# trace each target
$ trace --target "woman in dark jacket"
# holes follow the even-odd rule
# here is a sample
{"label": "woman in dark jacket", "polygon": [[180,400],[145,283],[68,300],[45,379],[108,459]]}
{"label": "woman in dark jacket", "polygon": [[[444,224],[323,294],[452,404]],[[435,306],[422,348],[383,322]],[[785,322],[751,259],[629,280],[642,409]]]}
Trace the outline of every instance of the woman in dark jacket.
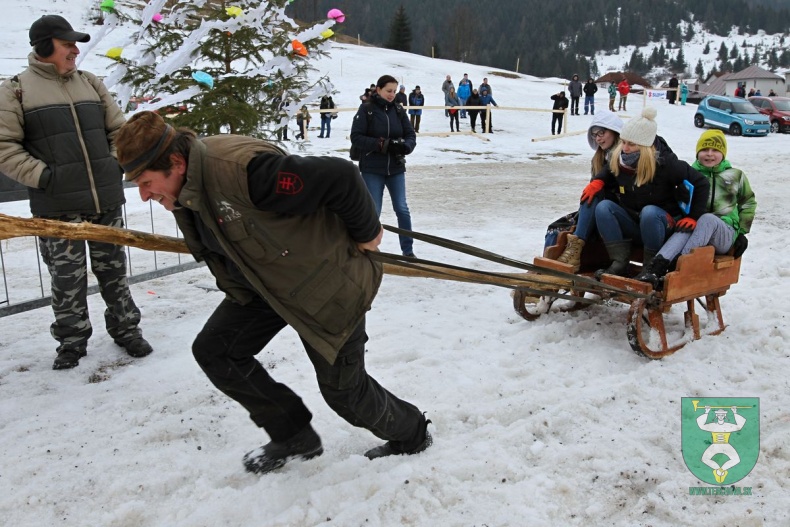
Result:
{"label": "woman in dark jacket", "polygon": [[[410,214],[406,199],[405,170],[405,156],[411,153],[416,146],[416,134],[404,109],[394,101],[398,88],[397,80],[389,75],[383,75],[377,82],[375,92],[371,93],[369,102],[362,104],[354,118],[350,134],[352,145],[362,151],[359,163],[360,172],[372,197],[379,215],[381,214],[384,186],[388,189],[399,228],[407,230],[412,230]],[[406,256],[413,256],[413,238],[400,236],[401,252]]]}
{"label": "woman in dark jacket", "polygon": [[[472,93],[466,102],[466,106],[483,106],[477,89],[473,89]],[[470,117],[470,123],[472,132],[476,132],[476,120],[481,110],[471,109],[466,111]]]}
{"label": "woman in dark jacket", "polygon": [[[321,112],[320,116],[321,120],[321,126],[319,138],[329,138],[331,131],[331,123],[334,113],[330,112]],[[334,109],[335,105],[331,95],[325,95],[321,98],[320,105],[320,109],[325,110]]]}
{"label": "woman in dark jacket", "polygon": [[[644,245],[644,265],[648,265],[665,241],[668,233],[675,231],[693,231],[696,221],[705,211],[710,185],[705,177],[665,147],[663,142],[656,140],[655,108],[646,106],[641,115],[625,124],[620,134],[621,142],[612,153],[610,162],[584,189],[582,201],[592,200],[605,186],[614,185],[618,192],[618,203],[604,198],[595,209],[596,224],[612,261],[608,268],[597,272],[596,277],[604,273],[624,276],[630,260],[632,241]],[[690,200],[683,180],[693,185],[693,194]],[[678,201],[691,201],[689,211],[685,213]]]}

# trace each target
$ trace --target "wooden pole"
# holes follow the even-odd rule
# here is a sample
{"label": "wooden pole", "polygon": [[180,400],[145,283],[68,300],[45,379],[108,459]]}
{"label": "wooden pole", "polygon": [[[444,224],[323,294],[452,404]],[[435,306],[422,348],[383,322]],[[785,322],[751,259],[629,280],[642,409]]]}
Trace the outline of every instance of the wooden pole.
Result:
{"label": "wooden pole", "polygon": [[518,57],[517,60],[515,72],[518,73],[519,71],[520,57]]}

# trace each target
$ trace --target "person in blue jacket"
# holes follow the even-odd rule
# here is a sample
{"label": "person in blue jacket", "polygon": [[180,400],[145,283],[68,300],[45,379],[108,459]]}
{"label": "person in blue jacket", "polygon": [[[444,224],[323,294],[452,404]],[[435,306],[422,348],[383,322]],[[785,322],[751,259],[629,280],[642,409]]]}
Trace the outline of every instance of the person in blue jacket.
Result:
{"label": "person in blue jacket", "polygon": [[[481,105],[486,106],[491,105],[498,106],[496,102],[493,98],[490,93],[487,89],[483,88],[480,95],[480,101]],[[489,125],[488,131],[486,125],[486,117],[487,111],[483,110],[480,114],[481,118],[481,122],[482,132],[484,133],[488,132],[493,133],[493,120],[492,113],[489,119],[488,125]]]}
{"label": "person in blue jacket", "polygon": [[[468,78],[468,74],[465,73],[462,80],[459,83],[457,91],[457,95],[460,101],[460,106],[465,106],[467,99],[471,96],[472,92],[472,81]],[[466,110],[461,110],[460,118],[467,118]]]}
{"label": "person in blue jacket", "polygon": [[419,84],[409,95],[408,105],[411,107],[408,111],[410,118],[410,122],[416,133],[419,133],[422,111],[422,109],[417,109],[412,107],[419,106],[424,106],[424,96],[422,93]]}
{"label": "person in blue jacket", "polygon": [[[416,134],[403,107],[394,101],[398,88],[398,81],[390,75],[384,75],[378,79],[375,90],[371,95],[368,102],[362,104],[354,117],[350,136],[352,145],[360,149],[362,153],[359,162],[359,169],[374,202],[378,214],[381,214],[384,187],[388,189],[399,228],[412,231],[411,217],[406,198],[405,168],[405,156],[410,154],[416,146]],[[414,256],[412,237],[400,235],[401,252],[405,256]]]}

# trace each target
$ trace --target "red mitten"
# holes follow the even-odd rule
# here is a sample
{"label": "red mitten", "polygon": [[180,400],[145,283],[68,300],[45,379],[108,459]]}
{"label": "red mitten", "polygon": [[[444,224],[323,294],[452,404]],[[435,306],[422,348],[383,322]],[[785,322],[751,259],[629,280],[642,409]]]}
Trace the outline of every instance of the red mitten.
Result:
{"label": "red mitten", "polygon": [[692,232],[696,227],[697,221],[689,217],[685,217],[678,221],[674,229],[679,232]]}
{"label": "red mitten", "polygon": [[590,204],[594,198],[604,187],[604,181],[599,179],[594,179],[587,185],[583,191],[580,201]]}

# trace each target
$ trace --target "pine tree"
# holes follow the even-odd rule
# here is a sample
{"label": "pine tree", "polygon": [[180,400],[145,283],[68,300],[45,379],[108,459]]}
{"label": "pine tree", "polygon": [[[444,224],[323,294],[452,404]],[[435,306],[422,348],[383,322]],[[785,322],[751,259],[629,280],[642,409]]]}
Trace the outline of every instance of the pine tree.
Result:
{"label": "pine tree", "polygon": [[706,42],[706,43],[702,51],[703,54],[706,55],[710,53],[710,42]]}
{"label": "pine tree", "polygon": [[410,52],[411,50],[412,34],[411,25],[404,6],[400,5],[391,23],[389,40],[385,46],[387,48],[401,51]]}
{"label": "pine tree", "polygon": [[695,68],[695,74],[697,78],[701,80],[705,80],[704,69],[701,59],[699,59],[697,64]]}
{"label": "pine tree", "polygon": [[681,45],[674,61],[673,66],[674,71],[678,72],[682,72],[686,70],[687,65],[684,54],[683,47]]}
{"label": "pine tree", "polygon": [[[230,133],[271,138],[274,130],[286,125],[288,117],[282,115],[275,99],[281,95],[295,102],[287,110],[292,114],[305,104],[331,91],[331,84],[325,76],[310,82],[307,75],[315,69],[309,64],[312,59],[326,54],[325,31],[335,24],[333,19],[308,28],[300,28],[283,12],[288,0],[208,0],[196,2],[189,0],[151,0],[143,10],[129,15],[116,12],[119,20],[137,23],[139,28],[124,47],[115,70],[104,81],[116,93],[123,109],[132,96],[153,100],[137,109],[156,110],[176,106],[185,110],[168,116],[176,126],[186,126],[201,134]],[[160,14],[160,22],[153,21],[154,14]],[[299,53],[297,40],[305,51]]]}
{"label": "pine tree", "polygon": [[728,55],[729,51],[726,46],[725,42],[722,42],[719,49],[717,57],[717,60],[724,62],[728,60]]}

